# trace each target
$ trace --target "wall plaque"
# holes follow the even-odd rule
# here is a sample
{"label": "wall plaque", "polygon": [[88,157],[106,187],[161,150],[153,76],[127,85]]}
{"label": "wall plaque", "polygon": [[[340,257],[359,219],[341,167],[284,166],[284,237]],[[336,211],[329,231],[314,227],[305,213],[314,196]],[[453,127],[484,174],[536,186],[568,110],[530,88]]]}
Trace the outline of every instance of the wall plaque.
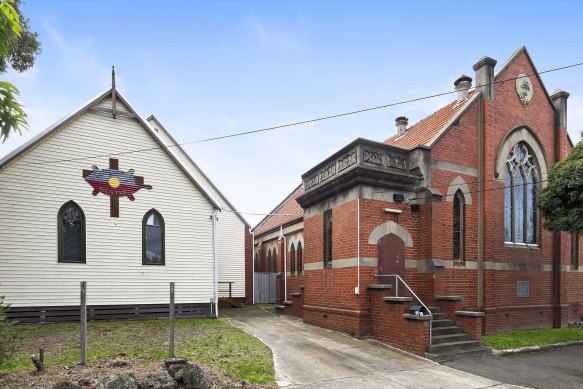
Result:
{"label": "wall plaque", "polygon": [[121,197],[127,197],[130,201],[135,201],[134,193],[143,188],[148,189],[152,189],[152,186],[141,183],[138,177],[134,176],[134,169],[130,169],[126,172],[116,169],[100,169],[94,164],[89,174],[85,176],[85,180],[93,187],[92,195],[95,196],[100,193],[110,196]]}
{"label": "wall plaque", "polygon": [[523,74],[518,74],[516,81],[516,88],[518,96],[521,102],[526,107],[532,98],[533,94],[533,87],[532,83],[530,79],[527,75]]}

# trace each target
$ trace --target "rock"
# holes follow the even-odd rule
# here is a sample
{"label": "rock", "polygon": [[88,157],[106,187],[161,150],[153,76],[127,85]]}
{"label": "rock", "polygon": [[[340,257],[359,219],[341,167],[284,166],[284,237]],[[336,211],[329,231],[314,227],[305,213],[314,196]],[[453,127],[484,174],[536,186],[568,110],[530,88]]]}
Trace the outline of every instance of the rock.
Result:
{"label": "rock", "polygon": [[100,381],[96,388],[97,389],[138,389],[138,384],[134,374],[132,373],[125,373],[115,377],[111,378],[109,377],[104,379]]}
{"label": "rock", "polygon": [[179,383],[183,381],[183,379],[184,369],[180,369],[175,373],[173,377],[175,381]]}
{"label": "rock", "polygon": [[140,385],[140,388],[145,389],[178,389],[178,384],[168,373],[164,372],[159,374],[150,374],[144,379]]}
{"label": "rock", "polygon": [[195,365],[191,365],[183,370],[183,376],[182,378],[186,389],[209,389],[211,386],[211,382],[204,371],[199,367]]}
{"label": "rock", "polygon": [[68,381],[63,381],[59,382],[52,387],[52,389],[80,389],[80,386],[77,385]]}
{"label": "rock", "polygon": [[178,372],[186,368],[190,367],[190,364],[186,363],[182,363],[184,364],[176,364],[170,365],[167,369],[167,370],[170,375],[170,376],[175,377]]}
{"label": "rock", "polygon": [[164,362],[167,369],[171,366],[174,365],[181,365],[188,364],[188,363],[187,359],[181,358],[171,358]]}
{"label": "rock", "polygon": [[79,386],[91,386],[92,381],[91,380],[86,378],[83,378],[79,380],[78,383]]}

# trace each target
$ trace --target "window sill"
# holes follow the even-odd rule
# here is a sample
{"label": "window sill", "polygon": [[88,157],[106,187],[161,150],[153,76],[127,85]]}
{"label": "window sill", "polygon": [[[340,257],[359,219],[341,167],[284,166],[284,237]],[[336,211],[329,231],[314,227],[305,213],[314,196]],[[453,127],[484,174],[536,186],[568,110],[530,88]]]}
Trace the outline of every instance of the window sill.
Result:
{"label": "window sill", "polygon": [[453,260],[453,266],[456,267],[464,267],[466,266],[466,262],[463,260]]}
{"label": "window sill", "polygon": [[86,261],[81,262],[79,261],[58,261],[58,264],[79,264],[83,265],[86,264]]}
{"label": "window sill", "polygon": [[505,240],[504,244],[505,248],[518,249],[526,249],[537,250],[541,247],[537,244],[516,243],[512,242],[506,242]]}

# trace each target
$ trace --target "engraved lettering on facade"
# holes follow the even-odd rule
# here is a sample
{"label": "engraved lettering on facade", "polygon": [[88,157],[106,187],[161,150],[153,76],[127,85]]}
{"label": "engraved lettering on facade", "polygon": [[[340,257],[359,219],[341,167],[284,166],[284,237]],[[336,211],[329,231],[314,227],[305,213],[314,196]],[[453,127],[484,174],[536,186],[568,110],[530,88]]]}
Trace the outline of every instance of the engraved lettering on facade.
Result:
{"label": "engraved lettering on facade", "polygon": [[320,173],[320,182],[322,182],[329,178],[330,177],[336,174],[336,166],[334,162],[323,169]]}
{"label": "engraved lettering on facade", "polygon": [[347,168],[352,165],[357,163],[357,153],[356,149],[355,149],[346,154],[346,155],[339,157],[337,165],[338,165],[337,170],[339,172]]}
{"label": "engraved lettering on facade", "polygon": [[316,174],[310,177],[305,180],[304,185],[305,190],[307,190],[318,184],[320,182],[319,179],[319,174]]}
{"label": "engraved lettering on facade", "polygon": [[388,156],[387,154],[387,166],[389,167],[393,167],[402,169],[406,169],[407,165],[406,158],[403,158],[395,156],[389,154]]}
{"label": "engraved lettering on facade", "polygon": [[366,162],[378,165],[382,165],[383,164],[382,160],[382,156],[379,152],[370,150],[364,150],[363,153],[363,161]]}

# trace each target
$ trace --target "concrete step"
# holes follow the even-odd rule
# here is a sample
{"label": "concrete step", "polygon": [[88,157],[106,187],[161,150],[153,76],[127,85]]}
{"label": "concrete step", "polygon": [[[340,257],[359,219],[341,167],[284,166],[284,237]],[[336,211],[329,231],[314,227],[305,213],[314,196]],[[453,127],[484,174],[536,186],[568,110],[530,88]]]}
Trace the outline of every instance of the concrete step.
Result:
{"label": "concrete step", "polygon": [[471,339],[470,335],[466,333],[461,332],[459,333],[448,334],[442,335],[437,335],[433,334],[432,339],[432,344],[435,345],[445,343],[457,342],[471,340]]}
{"label": "concrete step", "polygon": [[281,310],[285,309],[285,306],[281,305],[275,305],[276,310]]}
{"label": "concrete step", "polygon": [[301,292],[293,292],[295,293],[291,293],[292,297],[301,297]]}
{"label": "concrete step", "polygon": [[491,350],[487,348],[481,346],[473,349],[469,349],[439,353],[434,353],[426,352],[425,357],[432,360],[436,362],[443,362],[461,359],[465,359],[469,358],[482,356],[491,354]]}
{"label": "concrete step", "polygon": [[439,336],[443,335],[452,334],[463,333],[463,329],[461,327],[457,326],[448,326],[444,327],[433,327],[432,331],[432,335],[435,336]]}
{"label": "concrete step", "polygon": [[436,320],[433,320],[432,323],[433,328],[443,327],[454,326],[455,324],[455,322],[453,320],[449,319],[440,319]]}
{"label": "concrete step", "polygon": [[441,312],[441,311],[440,307],[428,307],[429,310],[433,313],[437,313]]}
{"label": "concrete step", "polygon": [[433,312],[432,311],[433,319],[436,320],[448,319],[448,314],[446,313],[437,313]]}
{"label": "concrete step", "polygon": [[469,349],[481,347],[479,341],[468,340],[464,341],[459,341],[437,344],[430,345],[427,351],[430,353],[436,354],[449,352]]}

